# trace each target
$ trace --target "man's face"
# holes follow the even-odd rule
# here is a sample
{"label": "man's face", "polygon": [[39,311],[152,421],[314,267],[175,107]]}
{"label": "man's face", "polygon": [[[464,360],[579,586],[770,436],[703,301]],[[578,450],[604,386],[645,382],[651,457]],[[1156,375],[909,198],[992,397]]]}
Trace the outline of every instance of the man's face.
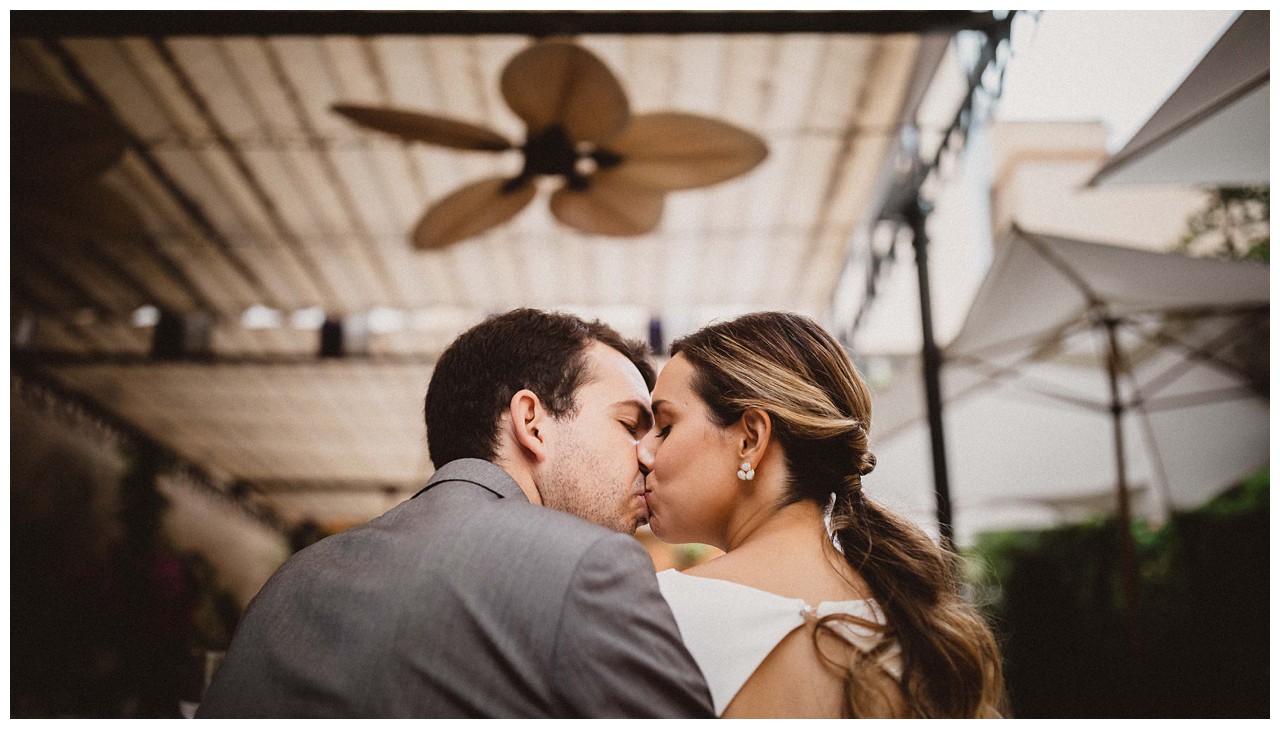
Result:
{"label": "man's face", "polygon": [[550,454],[537,486],[544,505],[588,520],[615,531],[631,534],[648,519],[643,472],[640,467],[638,441],[649,429],[651,422],[648,390],[638,370],[625,356],[604,344],[595,341],[587,348],[585,382],[576,392],[577,409],[574,416],[554,421],[554,440],[548,443]]}

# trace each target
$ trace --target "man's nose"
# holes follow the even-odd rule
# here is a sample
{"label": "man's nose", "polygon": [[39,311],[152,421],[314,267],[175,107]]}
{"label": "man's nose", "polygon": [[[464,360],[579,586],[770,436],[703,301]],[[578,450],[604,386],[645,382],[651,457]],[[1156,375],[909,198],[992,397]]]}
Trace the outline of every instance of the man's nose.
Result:
{"label": "man's nose", "polygon": [[654,450],[655,440],[650,432],[643,437],[637,445],[637,455],[641,472],[646,476],[652,471],[654,462]]}

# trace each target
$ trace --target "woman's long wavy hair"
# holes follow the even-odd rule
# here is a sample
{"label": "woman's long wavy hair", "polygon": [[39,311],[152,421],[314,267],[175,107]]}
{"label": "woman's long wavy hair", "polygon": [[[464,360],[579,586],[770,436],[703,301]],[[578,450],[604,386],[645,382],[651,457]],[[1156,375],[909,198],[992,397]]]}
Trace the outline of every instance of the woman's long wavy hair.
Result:
{"label": "woman's long wavy hair", "polygon": [[[998,716],[1005,708],[1000,654],[993,636],[980,614],[960,597],[959,558],[938,545],[913,524],[882,507],[863,494],[862,477],[874,468],[876,457],[868,450],[871,404],[868,389],[841,345],[815,322],[800,315],[764,311],[713,325],[673,342],[671,356],[681,354],[695,367],[694,387],[722,428],[736,423],[748,408],[762,408],[772,419],[774,440],[782,447],[790,478],[783,505],[809,500],[831,508],[831,529],[848,564],[868,585],[885,616],[884,637],[876,651],[852,651],[849,659],[834,659],[821,648],[819,637],[832,626],[821,621],[813,637],[821,655],[844,669],[846,709],[851,717],[889,711],[916,717],[965,717]],[[885,695],[886,675],[875,657],[896,641],[902,653],[902,672],[898,684],[902,702]],[[839,616],[838,620],[865,625],[855,616]]]}

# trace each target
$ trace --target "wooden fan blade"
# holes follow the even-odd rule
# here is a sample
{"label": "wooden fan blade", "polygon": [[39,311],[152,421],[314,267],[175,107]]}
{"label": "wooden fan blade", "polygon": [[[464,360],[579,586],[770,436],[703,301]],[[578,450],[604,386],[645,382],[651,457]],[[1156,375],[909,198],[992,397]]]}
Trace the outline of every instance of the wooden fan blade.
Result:
{"label": "wooden fan blade", "polygon": [[82,212],[84,222],[96,230],[104,237],[118,240],[144,236],[145,227],[139,214],[125,197],[112,188],[100,182],[87,187],[78,204],[78,212]]}
{"label": "wooden fan blade", "polygon": [[636,116],[622,134],[608,143],[608,150],[622,156],[623,162],[610,171],[631,184],[651,187],[661,190],[674,190],[694,188],[715,184],[743,174],[757,166],[767,157],[768,151],[764,142],[753,133],[719,120],[685,113],[663,112]]}
{"label": "wooden fan blade", "polygon": [[630,114],[628,101],[624,90],[614,75],[599,58],[576,44],[562,41],[543,41],[517,54],[505,67],[501,76],[501,90],[509,106],[528,125],[531,138],[552,124],[559,124],[573,142],[601,143],[617,135],[627,124]]}
{"label": "wooden fan blade", "polygon": [[660,222],[665,195],[659,190],[631,185],[609,172],[603,172],[590,177],[590,188],[582,191],[575,191],[566,186],[553,193],[550,202],[551,211],[560,221],[584,233],[611,236],[637,236],[652,231]]}
{"label": "wooden fan blade", "polygon": [[16,91],[11,91],[11,177],[22,182],[44,186],[77,183],[96,177],[120,160],[131,141],[129,135],[108,112],[60,98]]}
{"label": "wooden fan blade", "polygon": [[527,180],[514,190],[506,191],[509,180],[496,176],[462,187],[431,206],[415,228],[412,239],[414,247],[420,250],[437,249],[480,234],[511,219],[532,200],[536,192],[536,186]]}
{"label": "wooden fan blade", "polygon": [[415,141],[462,150],[503,151],[511,148],[511,143],[500,134],[485,127],[444,117],[383,107],[373,107],[339,104],[332,106],[332,110],[365,127],[395,135],[411,141]]}
{"label": "wooden fan blade", "polygon": [[30,190],[14,194],[11,199],[11,230],[15,241],[24,242],[29,239],[50,239],[77,242],[87,239],[118,242],[143,237],[146,233],[141,217],[125,197],[101,182],[92,181],[86,185],[68,185],[53,191]]}

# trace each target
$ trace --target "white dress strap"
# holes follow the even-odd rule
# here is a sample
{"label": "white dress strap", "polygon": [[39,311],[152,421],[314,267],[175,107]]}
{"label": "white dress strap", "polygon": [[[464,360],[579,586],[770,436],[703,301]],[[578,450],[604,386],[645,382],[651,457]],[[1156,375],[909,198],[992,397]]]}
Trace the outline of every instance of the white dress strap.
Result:
{"label": "white dress strap", "polygon": [[[810,614],[820,617],[833,614],[850,614],[883,624],[881,612],[871,600],[821,602],[815,609],[799,598],[789,598],[729,581],[685,575],[675,570],[665,570],[657,574],[659,586],[672,611],[685,644],[706,677],[717,716],[721,715],[741,688],[764,660],[788,634],[803,624]],[[838,622],[838,630],[846,639],[863,650],[869,650],[878,640],[878,631]]]}

